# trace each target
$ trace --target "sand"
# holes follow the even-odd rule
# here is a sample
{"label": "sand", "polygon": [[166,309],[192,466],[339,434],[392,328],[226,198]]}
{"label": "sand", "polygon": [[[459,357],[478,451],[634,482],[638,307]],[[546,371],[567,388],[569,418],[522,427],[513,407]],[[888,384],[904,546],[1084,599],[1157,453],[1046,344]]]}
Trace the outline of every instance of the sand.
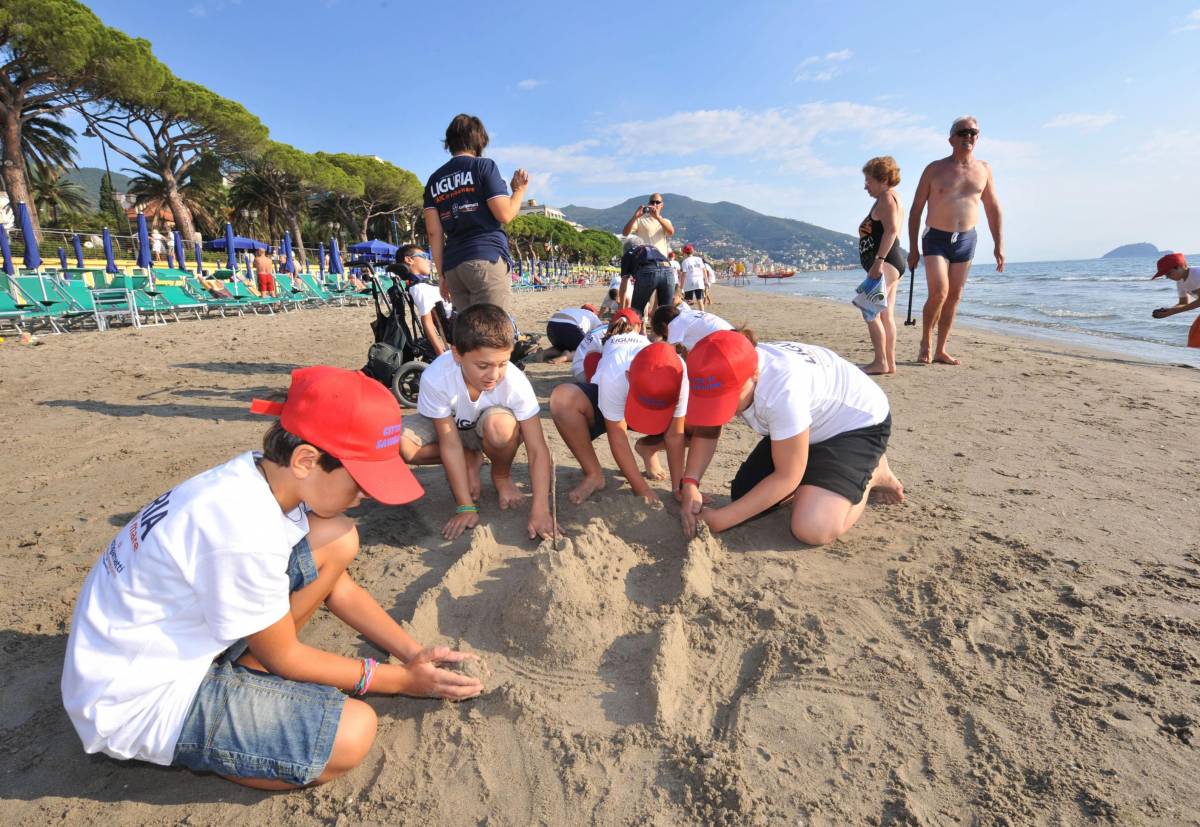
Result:
{"label": "sand", "polygon": [[[60,705],[58,682],[72,605],[86,571],[126,517],[174,483],[256,444],[267,424],[245,410],[251,398],[285,387],[291,368],[316,362],[361,367],[369,341],[368,309],[325,309],[275,317],[194,322],[149,329],[51,337],[42,346],[0,345],[0,390],[5,416],[0,487],[2,576],[0,703],[0,823],[9,824],[682,824],[1180,824],[1200,821],[1200,763],[1196,752],[1200,689],[1200,548],[1196,528],[1200,373],[962,329],[952,341],[963,367],[917,367],[915,329],[901,327],[900,374],[880,379],[893,404],[892,464],[909,491],[903,506],[870,508],[848,536],[820,550],[798,547],[780,514],[685,543],[674,504],[652,511],[631,495],[601,441],[610,486],[580,507],[558,497],[562,543],[527,541],[523,518],[499,513],[487,475],[481,527],[449,544],[437,532],[452,507],[439,468],[418,470],[429,494],[413,507],[356,509],[363,545],[352,574],[425,643],[459,645],[487,659],[488,693],[466,704],[374,696],[379,739],[363,766],[326,787],[282,795],[249,791],[210,776],[85,755]],[[853,308],[720,288],[714,310],[735,322],[750,321],[764,339],[791,338],[827,345],[860,362],[870,358],[865,329]],[[740,422],[729,429],[704,485],[719,498],[755,438]],[[328,613],[319,612],[303,633],[306,641],[350,656],[375,651]],[[516,306],[525,327],[539,327],[553,309],[598,298],[593,290],[523,296]],[[578,480],[577,470],[546,417],[562,494]],[[569,367],[536,363],[528,371],[543,402]]]}

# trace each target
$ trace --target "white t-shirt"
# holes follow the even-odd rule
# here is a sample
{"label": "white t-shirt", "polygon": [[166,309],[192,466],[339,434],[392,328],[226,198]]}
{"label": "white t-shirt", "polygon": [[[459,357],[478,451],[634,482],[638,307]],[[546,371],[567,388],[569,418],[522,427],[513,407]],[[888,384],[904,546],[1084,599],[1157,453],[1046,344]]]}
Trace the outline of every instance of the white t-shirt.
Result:
{"label": "white t-shirt", "polygon": [[[614,276],[609,283],[609,289],[619,291],[622,278],[621,276]],[[630,278],[627,283],[625,299],[626,298],[631,300],[634,288],[634,279]],[[618,291],[618,301],[621,297]]]}
{"label": "white t-shirt", "polygon": [[650,215],[641,215],[633,228],[633,234],[639,237],[644,243],[656,247],[665,258],[670,252],[669,239],[664,228],[658,219]]}
{"label": "white t-shirt", "polygon": [[683,274],[683,291],[700,290],[704,288],[704,262],[699,256],[691,255],[684,259],[682,263]]}
{"label": "white t-shirt", "polygon": [[709,287],[716,278],[715,270],[705,261],[703,265],[705,275],[704,278],[704,286],[705,288]]}
{"label": "white t-shirt", "polygon": [[585,309],[572,307],[559,310],[550,317],[549,322],[566,322],[577,326],[586,334],[603,323],[595,313]]}
{"label": "white t-shirt", "polygon": [[441,302],[445,305],[443,311],[448,319],[453,311],[451,302],[443,299],[438,288],[428,283],[416,281],[407,289],[415,305],[418,317],[424,317],[432,312],[437,303]]}
{"label": "white t-shirt", "polygon": [[575,351],[572,360],[572,372],[579,382],[588,381],[584,370],[584,363],[587,355],[601,351],[603,337],[607,331],[608,324],[603,324],[587,333]]}
{"label": "white t-shirt", "polygon": [[692,310],[685,304],[680,306],[680,314],[668,324],[666,341],[670,344],[681,344],[690,352],[701,339],[713,332],[734,329],[730,323],[711,313]]}
{"label": "white t-shirt", "polygon": [[1191,301],[1196,293],[1200,292],[1200,267],[1190,267],[1186,278],[1175,282],[1179,297],[1182,300]]}
{"label": "white t-shirt", "polygon": [[890,409],[886,396],[879,386],[858,368],[828,349],[794,342],[774,342],[759,345],[757,349],[760,375],[751,405],[741,415],[753,430],[776,441],[791,438],[810,428],[810,444],[820,443],[847,431],[878,424],[888,416]]}
{"label": "white t-shirt", "polygon": [[[613,337],[604,346],[603,355],[593,378],[598,387],[598,404],[601,412],[606,420],[617,422],[625,419],[625,407],[629,389],[628,371],[637,353],[650,344],[649,340],[640,334],[629,333]],[[685,364],[680,395],[673,416],[682,417],[686,412],[689,388],[686,372]]]}
{"label": "white t-shirt", "polygon": [[74,612],[61,683],[64,705],[88,753],[101,751],[116,758],[170,765],[187,712],[214,658],[239,639],[261,631],[287,615],[290,609],[287,567],[293,545],[309,532],[304,507],[285,515],[254,462],[254,454],[248,452],[182,483],[153,501],[119,532],[86,578]]}
{"label": "white t-shirt", "polygon": [[453,416],[459,430],[471,430],[484,410],[496,406],[502,406],[511,410],[519,422],[538,415],[540,409],[536,396],[528,379],[522,371],[508,363],[501,381],[492,389],[481,392],[476,400],[471,400],[462,372],[451,351],[447,351],[434,360],[421,374],[418,401],[418,412],[427,418],[438,419]]}

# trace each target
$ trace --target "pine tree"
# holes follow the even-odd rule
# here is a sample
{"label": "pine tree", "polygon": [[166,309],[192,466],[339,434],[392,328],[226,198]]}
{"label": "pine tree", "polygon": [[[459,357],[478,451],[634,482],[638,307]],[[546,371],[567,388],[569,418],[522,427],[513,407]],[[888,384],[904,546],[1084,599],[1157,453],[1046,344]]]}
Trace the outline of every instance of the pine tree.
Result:
{"label": "pine tree", "polygon": [[121,223],[117,220],[121,215],[121,211],[117,203],[111,183],[110,177],[106,174],[102,177],[100,186],[98,210],[104,221],[110,226],[117,226]]}

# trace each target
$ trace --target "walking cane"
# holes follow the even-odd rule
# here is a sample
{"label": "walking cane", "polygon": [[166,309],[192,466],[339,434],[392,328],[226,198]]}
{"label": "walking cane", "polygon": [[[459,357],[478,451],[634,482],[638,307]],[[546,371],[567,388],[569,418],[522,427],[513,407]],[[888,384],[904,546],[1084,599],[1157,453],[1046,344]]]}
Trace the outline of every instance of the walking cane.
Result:
{"label": "walking cane", "polygon": [[907,317],[904,323],[907,326],[914,326],[916,322],[912,315],[913,295],[915,284],[915,268],[913,268],[910,274],[910,294],[908,304],[908,308]]}

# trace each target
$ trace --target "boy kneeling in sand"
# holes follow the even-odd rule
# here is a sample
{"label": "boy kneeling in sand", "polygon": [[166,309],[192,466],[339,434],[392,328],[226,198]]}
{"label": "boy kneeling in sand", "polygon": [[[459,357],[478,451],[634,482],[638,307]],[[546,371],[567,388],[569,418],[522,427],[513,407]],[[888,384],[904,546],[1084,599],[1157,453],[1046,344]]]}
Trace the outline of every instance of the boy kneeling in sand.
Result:
{"label": "boy kneeling in sand", "polygon": [[[681,519],[685,536],[693,536],[699,519],[716,533],[737,525],[791,498],[791,534],[810,546],[830,543],[850,529],[863,513],[869,493],[885,504],[903,501],[903,486],[891,471],[885,453],[891,427],[890,405],[883,391],[858,368],[827,349],[791,341],[753,345],[747,337],[735,331],[717,331],[701,339],[687,357],[690,391],[686,419],[689,428],[694,428],[682,482]],[[720,430],[737,412],[763,439],[739,468],[731,484],[732,503],[716,510],[704,507],[698,484],[714,455]]]}
{"label": "boy kneeling in sand", "polygon": [[[342,513],[368,496],[387,504],[408,503],[424,494],[395,449],[402,416],[388,390],[360,373],[320,366],[294,371],[286,403],[255,402],[252,411],[281,415],[265,436],[262,454],[248,452],[176,486],[143,509],[112,541],[86,579],[74,612],[62,678],[63,702],[87,752],[214,772],[252,788],[283,789],[330,781],[361,763],[375,738],[376,716],[370,706],[343,694],[372,692],[461,699],[478,695],[481,683],[440,666],[474,657],[439,647],[424,651],[346,571],[360,548],[355,524]],[[321,604],[404,665],[338,656],[301,643],[296,635]]]}
{"label": "boy kneeling in sand", "polygon": [[[567,496],[576,505],[606,485],[604,475],[592,442],[606,432],[613,457],[635,494],[651,504],[659,499],[637,468],[634,450],[644,459],[646,475],[653,479],[666,478],[656,454],[665,448],[674,491],[682,472],[686,442],[683,419],[687,403],[686,373],[683,362],[672,347],[664,343],[652,343],[638,331],[641,322],[634,311],[625,308],[613,320],[591,382],[565,383],[556,387],[549,402],[556,427],[580,465],[585,477]],[[631,450],[627,432],[631,428],[644,434]]]}
{"label": "boy kneeling in sand", "polygon": [[551,459],[538,416],[541,409],[528,378],[509,362],[515,343],[513,322],[501,307],[476,303],[455,319],[453,348],[436,359],[421,373],[417,415],[407,417],[400,442],[400,453],[409,464],[443,464],[456,505],[456,514],[447,521],[441,534],[450,541],[479,523],[480,473],[484,455],[490,459],[501,511],[519,506],[525,498],[512,480],[512,465],[521,442],[526,445],[532,488],[532,503],[528,525],[529,538],[548,538],[555,532],[549,506]]}

